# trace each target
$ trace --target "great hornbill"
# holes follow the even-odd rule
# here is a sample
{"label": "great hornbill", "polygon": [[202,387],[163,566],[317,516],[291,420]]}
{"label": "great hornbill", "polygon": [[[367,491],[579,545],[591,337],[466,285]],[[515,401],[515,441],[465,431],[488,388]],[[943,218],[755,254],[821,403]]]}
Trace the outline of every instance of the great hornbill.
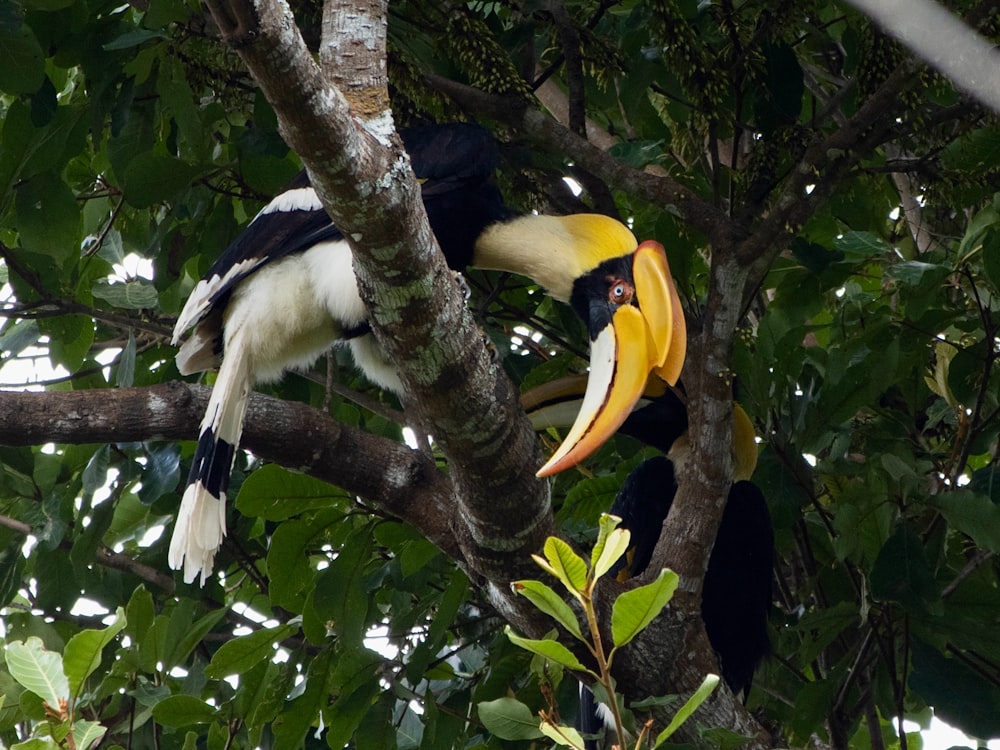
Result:
{"label": "great hornbill", "polygon": [[[329,219],[304,171],[286,190],[273,199],[223,253],[192,292],[174,328],[174,344],[193,328],[176,357],[182,375],[219,367],[170,545],[169,564],[184,569],[184,581],[206,580],[225,532],[225,494],[241,432],[249,393],[255,383],[279,380],[285,370],[306,367],[334,343],[350,345],[356,363],[374,384],[405,396],[394,366],[384,359],[370,331],[366,309],[358,292],[349,243]],[[539,475],[548,475],[579,462],[611,435],[630,410],[651,370],[673,383],[680,374],[686,341],[682,314],[662,246],[648,241],[639,245],[630,229],[604,215],[518,216],[507,208],[492,180],[498,158],[497,144],[485,129],[466,123],[417,128],[401,134],[420,186],[431,228],[451,269],[469,266],[514,272],[530,277],[556,299],[569,302],[586,322],[591,340],[591,377],[576,426]]]}
{"label": "great hornbill", "polygon": [[[734,693],[748,695],[756,667],[771,648],[766,626],[771,605],[774,558],[773,531],[767,504],[759,488],[749,480],[756,466],[757,449],[753,427],[743,408],[733,404],[733,479],[703,582],[701,612],[709,640],[718,657],[724,680]],[[631,530],[629,550],[612,570],[621,581],[641,574],[648,566],[677,491],[677,475],[689,459],[687,408],[682,398],[653,377],[645,393],[619,430],[667,454],[648,459],[628,475],[609,512],[623,519],[619,527]],[[573,376],[546,384],[525,394],[521,401],[536,427],[563,426],[567,415],[582,388],[581,379]],[[602,724],[592,694],[585,688],[581,689],[580,728],[587,735],[598,733]]]}

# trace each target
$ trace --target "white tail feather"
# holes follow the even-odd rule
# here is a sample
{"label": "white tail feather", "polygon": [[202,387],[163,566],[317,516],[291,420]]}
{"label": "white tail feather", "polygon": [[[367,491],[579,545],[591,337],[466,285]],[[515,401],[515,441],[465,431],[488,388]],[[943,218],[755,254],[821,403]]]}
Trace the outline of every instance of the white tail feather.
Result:
{"label": "white tail feather", "polygon": [[201,425],[193,469],[178,512],[168,556],[169,565],[174,569],[184,569],[184,581],[190,584],[200,573],[202,586],[214,568],[214,557],[226,533],[225,512],[225,494],[234,457],[241,435],[251,385],[252,371],[240,341],[239,330],[227,341],[226,352]]}

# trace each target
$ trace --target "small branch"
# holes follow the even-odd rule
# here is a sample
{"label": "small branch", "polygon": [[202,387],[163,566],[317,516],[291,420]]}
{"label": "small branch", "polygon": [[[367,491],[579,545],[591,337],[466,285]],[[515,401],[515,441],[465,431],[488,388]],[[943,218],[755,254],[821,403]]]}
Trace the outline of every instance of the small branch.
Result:
{"label": "small branch", "polygon": [[[116,553],[106,550],[98,549],[95,554],[96,562],[102,566],[122,571],[133,575],[160,588],[168,595],[173,595],[175,587],[175,583],[172,577],[122,554]],[[27,537],[33,533],[32,527],[27,524],[5,515],[0,515],[0,526],[10,529]],[[67,541],[59,545],[66,550],[71,549],[72,545]]]}

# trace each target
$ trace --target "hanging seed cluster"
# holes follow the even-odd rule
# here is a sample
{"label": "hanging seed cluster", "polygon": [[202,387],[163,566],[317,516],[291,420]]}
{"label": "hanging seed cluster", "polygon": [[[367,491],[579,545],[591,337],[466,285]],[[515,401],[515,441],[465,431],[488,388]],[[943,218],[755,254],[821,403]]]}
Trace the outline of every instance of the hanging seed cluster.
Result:
{"label": "hanging seed cluster", "polygon": [[656,0],[652,5],[651,23],[653,34],[661,40],[663,56],[680,82],[687,97],[705,112],[714,112],[722,105],[726,97],[727,86],[726,71],[719,63],[710,49],[701,43],[702,35],[684,16],[677,0]]}
{"label": "hanging seed cluster", "polygon": [[465,12],[456,12],[449,17],[442,41],[451,56],[468,76],[471,84],[489,93],[502,95],[513,94],[528,97],[531,93],[528,83],[519,75],[508,54],[496,41],[491,30],[484,21]]}

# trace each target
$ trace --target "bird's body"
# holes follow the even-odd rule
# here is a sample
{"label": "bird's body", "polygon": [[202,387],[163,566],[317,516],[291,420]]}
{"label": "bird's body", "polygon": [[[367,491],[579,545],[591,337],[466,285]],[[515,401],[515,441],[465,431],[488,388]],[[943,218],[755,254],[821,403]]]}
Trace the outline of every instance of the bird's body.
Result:
{"label": "bird's body", "polygon": [[[774,536],[767,504],[759,488],[749,480],[756,466],[757,450],[753,426],[745,412],[734,403],[733,438],[734,482],[730,489],[703,583],[701,614],[710,643],[718,656],[724,680],[734,693],[748,694],[757,665],[770,651],[767,623],[771,606],[774,557]],[[682,398],[652,377],[643,397],[618,430],[666,453],[647,460],[629,474],[609,512],[622,519],[620,527],[630,531],[629,549],[610,572],[623,581],[643,573],[650,563],[678,488],[677,475],[688,461],[688,413]],[[536,428],[565,426],[565,417],[573,411],[581,389],[580,378],[571,376],[530,391],[521,400]],[[582,686],[578,727],[589,737],[600,733],[606,722],[600,714],[601,707],[587,688]],[[598,746],[592,738],[585,743],[589,750]]]}
{"label": "bird's body", "polygon": [[[767,504],[759,488],[750,481],[740,479],[731,486],[703,582],[701,613],[709,640],[719,659],[723,678],[732,691],[738,694],[749,692],[756,667],[771,649],[766,625],[771,605],[774,539]],[[646,461],[629,475],[610,512],[622,518],[621,527],[629,529],[632,535],[628,560],[620,565],[625,578],[641,574],[647,567],[673,502],[677,487],[673,462],[664,455]]]}
{"label": "bird's body", "polygon": [[[369,328],[367,311],[358,291],[349,243],[329,219],[304,171],[287,189],[268,204],[210,268],[181,311],[174,332],[175,344],[192,328],[176,359],[183,375],[220,367],[205,415],[169,551],[170,566],[183,569],[185,581],[206,580],[225,532],[225,495],[250,392],[256,383],[278,380],[286,370],[308,367],[334,343],[350,345],[356,363],[373,383],[404,397],[403,387],[394,367],[382,355]],[[592,214],[514,217],[492,181],[498,150],[490,134],[476,125],[455,124],[416,129],[403,134],[431,227],[450,267],[459,271],[469,265],[526,274],[559,300],[570,301],[584,278],[597,273],[598,302],[575,305],[587,321],[588,305],[602,310],[602,359],[623,357],[614,332],[617,311],[623,307],[644,354],[619,368],[662,367],[672,350],[671,368],[683,359],[683,340],[668,316],[664,324],[651,319],[664,308],[650,298],[650,315],[639,311],[632,287],[632,256],[641,257],[642,275],[667,276],[652,283],[657,296],[673,288],[662,247],[641,249],[631,230],[610,217]],[[623,284],[617,277],[607,278],[596,268],[609,259],[619,259],[627,273],[628,299],[617,300],[608,290]],[[567,465],[581,460],[600,443],[586,435],[565,447],[561,461]],[[580,415],[583,422],[599,424],[619,418],[603,409]],[[616,386],[612,376],[594,387],[611,393]],[[630,407],[639,392],[616,398]],[[646,341],[655,342],[654,351],[646,356]]]}

